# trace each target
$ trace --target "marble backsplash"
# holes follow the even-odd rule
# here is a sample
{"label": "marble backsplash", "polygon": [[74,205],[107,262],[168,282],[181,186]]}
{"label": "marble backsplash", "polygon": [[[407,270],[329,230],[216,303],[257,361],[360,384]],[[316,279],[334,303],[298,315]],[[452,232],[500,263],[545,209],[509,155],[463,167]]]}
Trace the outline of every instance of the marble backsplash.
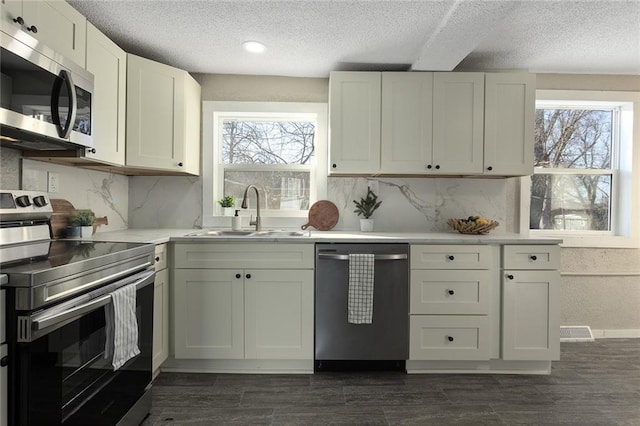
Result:
{"label": "marble backsplash", "polygon": [[1,148],[0,189],[18,189],[47,192],[48,172],[58,173],[59,183],[59,193],[48,193],[48,197],[65,199],[71,202],[76,209],[90,209],[99,217],[107,216],[109,224],[100,226],[96,232],[121,230],[129,227],[128,213],[129,207],[129,178],[125,176],[44,162],[30,160],[22,157],[20,152],[16,150]]}
{"label": "marble backsplash", "polygon": [[[479,215],[494,219],[502,224],[493,233],[509,231],[505,223],[508,217],[506,204],[507,192],[507,180],[499,179],[415,178],[375,178],[379,186],[378,195],[383,204],[373,215],[376,231],[419,232],[436,232],[449,230],[445,220],[451,217],[466,217],[472,215]],[[201,226],[202,204],[202,188],[200,179],[183,177],[131,177],[130,184],[129,224],[133,228],[191,228]],[[327,199],[333,201],[339,209],[340,219],[335,230],[359,230],[359,218],[354,212],[353,200],[366,195],[369,178],[328,178]],[[296,228],[306,222],[306,218],[294,218],[278,221],[265,217],[262,224],[266,227],[287,227]],[[230,225],[230,218],[220,218],[220,226]],[[249,218],[245,216],[243,225],[247,226]]]}

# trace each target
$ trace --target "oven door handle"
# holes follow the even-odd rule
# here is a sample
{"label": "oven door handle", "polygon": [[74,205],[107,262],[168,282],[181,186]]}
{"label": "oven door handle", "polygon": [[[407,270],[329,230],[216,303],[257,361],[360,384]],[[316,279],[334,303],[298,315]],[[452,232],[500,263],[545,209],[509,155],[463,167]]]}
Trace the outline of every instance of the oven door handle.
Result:
{"label": "oven door handle", "polygon": [[[405,260],[408,258],[406,253],[396,254],[377,254],[373,257],[376,261],[383,260]],[[318,258],[333,260],[338,260],[342,261],[349,260],[349,255],[347,254],[323,253],[318,253]]]}
{"label": "oven door handle", "polygon": [[[111,301],[111,293],[94,299],[88,302],[60,312],[50,313],[44,312],[26,317],[19,317],[19,326],[23,319],[29,322],[28,327],[19,327],[18,341],[24,341],[29,342],[72,321],[73,320],[110,303]],[[127,285],[135,285],[137,291],[154,282],[155,270],[150,270],[142,273],[135,277],[136,279]],[[28,332],[29,336],[22,336],[20,331]]]}

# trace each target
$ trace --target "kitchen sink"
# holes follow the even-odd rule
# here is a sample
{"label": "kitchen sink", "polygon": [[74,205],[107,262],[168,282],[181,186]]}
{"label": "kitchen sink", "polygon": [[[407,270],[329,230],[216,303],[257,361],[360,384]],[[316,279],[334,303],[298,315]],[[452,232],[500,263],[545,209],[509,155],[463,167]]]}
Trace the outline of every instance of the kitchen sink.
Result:
{"label": "kitchen sink", "polygon": [[186,236],[203,237],[302,237],[309,236],[309,232],[281,230],[265,230],[261,231],[249,230],[234,231],[230,230],[202,230],[188,235]]}

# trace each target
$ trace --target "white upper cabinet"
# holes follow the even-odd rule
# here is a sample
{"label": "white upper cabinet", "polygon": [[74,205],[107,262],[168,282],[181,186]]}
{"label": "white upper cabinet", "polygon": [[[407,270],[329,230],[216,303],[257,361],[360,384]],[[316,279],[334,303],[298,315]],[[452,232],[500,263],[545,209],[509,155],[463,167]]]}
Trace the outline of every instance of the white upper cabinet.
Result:
{"label": "white upper cabinet", "polygon": [[533,170],[534,129],[535,113],[535,75],[528,73],[486,73],[485,88],[484,170],[484,174],[507,175],[531,175]]}
{"label": "white upper cabinet", "polygon": [[329,124],[330,144],[330,173],[337,174],[369,174],[378,173],[380,169],[380,121],[381,99],[381,72],[332,72],[330,76],[329,100],[330,120]]}
{"label": "white upper cabinet", "polygon": [[200,112],[201,108],[200,85],[185,71],[130,54],[127,60],[127,134],[126,164],[130,167],[137,167],[186,174],[199,175],[200,141]]}
{"label": "white upper cabinet", "polygon": [[434,73],[433,104],[433,163],[431,171],[438,174],[481,174],[483,167],[483,138],[484,116],[484,73],[450,73]]}
{"label": "white upper cabinet", "polygon": [[[35,38],[47,47],[82,66],[85,64],[86,39],[86,18],[65,1],[61,0],[41,0],[37,1],[29,0],[2,0],[2,22],[3,28],[12,28],[19,29]],[[42,49],[42,46],[34,46],[43,54],[51,53]],[[19,38],[19,34],[12,31],[13,35]]]}
{"label": "white upper cabinet", "polygon": [[433,73],[425,72],[388,72],[382,74],[381,147],[381,170],[385,173],[399,174],[414,173],[426,173],[428,165],[432,164],[432,107]]}
{"label": "white upper cabinet", "polygon": [[125,51],[120,48],[91,24],[87,23],[87,44],[86,69],[94,75],[93,108],[94,114],[93,119],[94,149],[86,151],[86,157],[97,161],[120,166],[125,164],[126,75],[126,66],[127,56]]}

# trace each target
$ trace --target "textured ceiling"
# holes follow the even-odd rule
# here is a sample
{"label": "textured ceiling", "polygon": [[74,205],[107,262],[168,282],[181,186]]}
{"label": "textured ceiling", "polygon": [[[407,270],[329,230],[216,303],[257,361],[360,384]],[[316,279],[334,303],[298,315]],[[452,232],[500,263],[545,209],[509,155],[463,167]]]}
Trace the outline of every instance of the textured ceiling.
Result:
{"label": "textured ceiling", "polygon": [[[454,70],[527,69],[533,72],[632,74],[640,75],[640,1],[494,0],[291,0],[172,0],[68,0],[71,4],[126,51],[197,73],[274,75],[312,77],[327,77],[331,70]],[[266,44],[267,50],[261,54],[249,54],[240,47],[245,40],[259,40]]]}

